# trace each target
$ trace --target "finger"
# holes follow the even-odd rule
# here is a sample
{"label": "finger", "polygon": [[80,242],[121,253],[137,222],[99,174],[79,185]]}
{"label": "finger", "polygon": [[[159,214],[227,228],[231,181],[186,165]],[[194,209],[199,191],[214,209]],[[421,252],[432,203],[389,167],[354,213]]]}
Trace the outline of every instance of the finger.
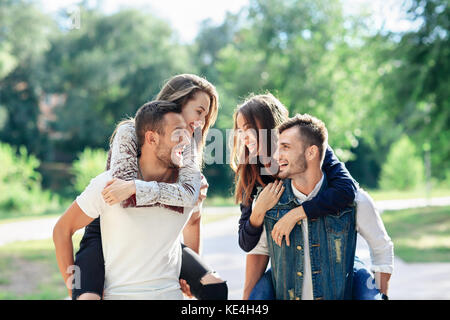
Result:
{"label": "finger", "polygon": [[277,187],[276,191],[278,194],[283,187],[284,187],[282,182],[280,179],[280,182]]}
{"label": "finger", "polygon": [[108,181],[105,186],[105,188],[112,184],[116,181],[116,178],[112,178],[114,179]]}
{"label": "finger", "polygon": [[285,188],[283,185],[282,187],[278,193],[277,194],[277,198],[279,201],[279,199],[283,193],[285,189]]}
{"label": "finger", "polygon": [[186,282],[185,286],[186,290],[186,292],[189,298],[193,298],[193,295],[190,289],[190,285]]}
{"label": "finger", "polygon": [[280,237],[278,230],[274,229],[272,232],[272,237],[275,242],[278,246],[281,246],[280,243],[279,235]]}
{"label": "finger", "polygon": [[104,197],[104,201],[109,204],[111,200],[111,196],[107,195],[109,196]]}
{"label": "finger", "polygon": [[289,235],[285,235],[286,245],[289,247],[290,246]]}
{"label": "finger", "polygon": [[278,181],[275,181],[272,185],[270,190],[273,194],[274,193],[278,184]]}

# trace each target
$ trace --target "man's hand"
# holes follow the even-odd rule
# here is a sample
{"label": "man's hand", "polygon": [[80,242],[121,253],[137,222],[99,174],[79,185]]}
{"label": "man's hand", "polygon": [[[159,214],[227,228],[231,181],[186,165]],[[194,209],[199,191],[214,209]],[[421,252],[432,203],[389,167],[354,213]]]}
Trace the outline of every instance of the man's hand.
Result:
{"label": "man's hand", "polygon": [[389,282],[391,275],[390,273],[385,273],[381,272],[377,274],[375,274],[376,276],[375,278],[379,277],[379,288],[380,292],[386,295],[388,295]]}
{"label": "man's hand", "polygon": [[281,247],[283,236],[285,237],[287,246],[290,246],[289,236],[296,223],[301,220],[307,218],[302,205],[291,210],[287,213],[275,224],[273,229],[271,233],[273,239],[277,245]]}
{"label": "man's hand", "polygon": [[135,185],[134,180],[127,181],[120,179],[115,178],[109,181],[108,181],[105,187],[102,192],[103,199],[107,204],[111,206],[121,202],[127,199],[131,196],[136,193],[136,189]]}
{"label": "man's hand", "polygon": [[186,280],[183,279],[179,279],[179,283],[180,283],[181,290],[185,296],[189,298],[193,298],[193,296],[190,290],[190,286],[187,284]]}

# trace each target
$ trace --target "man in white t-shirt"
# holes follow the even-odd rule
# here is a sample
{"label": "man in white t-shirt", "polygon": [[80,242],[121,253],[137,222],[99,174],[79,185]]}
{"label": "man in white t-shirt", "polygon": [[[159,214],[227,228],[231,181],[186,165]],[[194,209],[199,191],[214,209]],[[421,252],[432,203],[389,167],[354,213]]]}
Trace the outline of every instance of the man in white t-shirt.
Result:
{"label": "man in white t-shirt", "polygon": [[[72,236],[75,231],[84,227],[101,215],[102,244],[105,263],[105,280],[104,299],[184,299],[179,284],[179,277],[181,266],[181,249],[180,242],[183,228],[192,214],[193,207],[185,207],[183,214],[174,211],[162,206],[131,208],[123,208],[119,203],[111,206],[105,203],[101,193],[106,183],[112,178],[110,172],[106,171],[93,179],[84,191],[61,217],[55,226],[53,236],[59,269],[68,287],[74,277],[83,276],[75,271],[74,275],[66,273],[74,265],[73,256]],[[137,138],[141,153],[139,160],[140,179],[148,181],[176,182],[177,170],[182,164],[182,151],[187,142],[186,135],[186,123],[181,114],[181,108],[174,103],[155,101],[144,104],[136,114],[135,121]]]}

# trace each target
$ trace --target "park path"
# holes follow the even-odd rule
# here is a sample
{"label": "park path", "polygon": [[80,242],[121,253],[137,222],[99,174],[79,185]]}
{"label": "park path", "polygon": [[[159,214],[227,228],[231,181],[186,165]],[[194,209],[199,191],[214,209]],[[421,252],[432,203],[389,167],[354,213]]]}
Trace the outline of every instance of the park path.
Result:
{"label": "park path", "polygon": [[[241,299],[245,268],[245,253],[238,247],[238,233],[239,207],[209,207],[204,209],[204,215],[234,214],[231,217],[204,225],[202,229],[203,244],[202,254],[206,262],[212,266],[228,282],[230,299]],[[450,299],[450,263],[406,263],[395,257],[395,269],[390,282],[390,298],[395,299]],[[0,246],[11,242],[50,238],[52,234],[52,229],[58,218],[52,217],[4,224],[0,224]],[[423,199],[393,200],[376,202],[377,207],[382,211],[427,206],[427,200]],[[357,247],[357,254],[366,264],[370,266],[370,256],[367,244],[364,239],[358,236]],[[450,197],[434,198],[429,204],[435,206],[450,205]]]}

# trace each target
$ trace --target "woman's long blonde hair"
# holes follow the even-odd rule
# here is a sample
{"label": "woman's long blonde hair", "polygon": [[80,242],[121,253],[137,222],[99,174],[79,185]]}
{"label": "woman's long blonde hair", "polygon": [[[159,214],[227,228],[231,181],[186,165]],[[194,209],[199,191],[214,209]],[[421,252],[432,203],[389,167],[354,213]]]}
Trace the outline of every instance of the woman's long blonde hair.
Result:
{"label": "woman's long blonde hair", "polygon": [[[271,141],[271,130],[276,128],[288,119],[288,110],[281,102],[270,93],[258,95],[251,94],[242,104],[238,106],[233,115],[234,123],[234,131],[237,131],[237,117],[240,113],[252,129],[256,131],[258,144],[262,141]],[[261,186],[265,186],[262,180],[259,172],[261,164],[258,156],[258,164],[249,164],[249,151],[247,147],[239,148],[238,137],[234,134],[230,165],[235,174],[235,199],[236,203],[242,203],[249,206],[251,199],[251,194],[257,181]],[[266,129],[267,138],[259,137],[259,129]],[[268,152],[267,157],[272,157],[271,144],[267,144]],[[243,163],[239,159],[244,159]]]}
{"label": "woman's long blonde hair", "polygon": [[[210,101],[209,111],[205,119],[205,123],[202,132],[202,138],[198,150],[200,155],[202,154],[209,128],[215,123],[218,114],[219,102],[218,94],[215,87],[206,79],[193,74],[179,74],[171,78],[165,83],[160,91],[157,95],[154,100],[160,100],[172,102],[181,105],[182,107],[191,99],[192,99],[197,92],[203,92],[209,95]],[[118,128],[122,125],[128,123],[134,124],[134,118],[130,118],[120,122],[116,127],[110,139],[110,143],[111,145]]]}

